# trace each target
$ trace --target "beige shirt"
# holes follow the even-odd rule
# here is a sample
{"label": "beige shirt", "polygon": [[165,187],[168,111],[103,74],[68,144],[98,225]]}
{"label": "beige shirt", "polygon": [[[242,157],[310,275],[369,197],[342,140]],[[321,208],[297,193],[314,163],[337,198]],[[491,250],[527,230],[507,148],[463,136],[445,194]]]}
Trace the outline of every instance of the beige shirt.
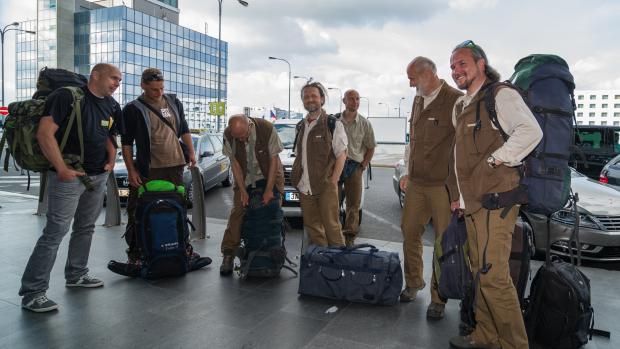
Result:
{"label": "beige shirt", "polygon": [[[254,122],[249,118],[249,133],[248,142],[245,143],[246,158],[247,168],[247,172],[244,176],[245,187],[252,185],[257,181],[266,178],[262,172],[258,161],[255,155],[256,133],[256,127]],[[270,157],[277,155],[283,150],[283,146],[275,128],[273,128],[269,139],[268,148]],[[234,152],[229,142],[224,142],[223,154],[229,157],[234,162]]]}
{"label": "beige shirt", "polygon": [[[430,93],[430,94],[426,96],[422,95],[419,89],[416,89],[416,95],[423,97],[423,107],[422,111],[427,108],[430,103],[435,100],[439,93],[445,82],[442,82],[438,88]],[[405,147],[404,161],[405,165],[401,172],[401,176],[408,175],[411,144],[407,144]],[[411,115],[412,119],[415,115]],[[411,139],[412,134],[409,138]]]}
{"label": "beige shirt", "polygon": [[358,113],[356,113],[355,118],[349,122],[342,116],[340,119],[344,127],[348,142],[347,157],[357,162],[362,162],[366,153],[370,149],[375,148],[377,144],[374,135],[374,131],[369,121],[364,117]]}
{"label": "beige shirt", "polygon": [[[491,155],[496,159],[502,161],[502,165],[513,167],[521,165],[521,161],[536,147],[542,138],[543,134],[541,129],[537,121],[531,111],[517,91],[510,88],[502,88],[497,92],[496,99],[496,106],[498,122],[504,131],[509,137],[507,141]],[[458,98],[455,104],[452,117],[453,124],[456,128],[456,106],[462,102],[464,107],[468,106],[479,91],[479,89],[471,95],[467,94]],[[463,197],[464,196],[460,195],[460,202],[461,208],[465,208]],[[455,171],[457,178],[457,187],[458,185],[458,174],[456,171],[456,150],[455,152]],[[459,194],[461,194],[460,186],[459,188]],[[494,125],[491,126],[496,129]]]}
{"label": "beige shirt", "polygon": [[[150,144],[150,168],[163,168],[184,165],[185,161],[181,147],[176,133],[155,114],[149,110],[149,117],[151,125]],[[176,123],[176,118],[173,114],[172,110],[167,104],[165,100],[159,105],[151,105],[155,108],[159,109],[163,117],[176,129],[179,127]]]}
{"label": "beige shirt", "polygon": [[[308,136],[313,127],[326,116],[325,112],[323,112],[320,117],[311,123],[308,123],[307,115],[304,120],[305,128],[304,134],[302,138],[302,175],[298,187],[299,191],[307,195],[312,195],[308,170],[307,151],[307,144]],[[343,152],[347,151],[348,141],[347,136],[342,123],[338,120],[336,123],[332,138],[332,149],[335,156],[337,159]]]}

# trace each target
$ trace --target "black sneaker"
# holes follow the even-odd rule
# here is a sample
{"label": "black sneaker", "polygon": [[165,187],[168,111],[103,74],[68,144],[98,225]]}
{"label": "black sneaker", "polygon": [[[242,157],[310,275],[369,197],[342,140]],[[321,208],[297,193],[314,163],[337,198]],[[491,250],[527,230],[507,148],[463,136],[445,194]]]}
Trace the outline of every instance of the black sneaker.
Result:
{"label": "black sneaker", "polygon": [[103,281],[95,277],[93,277],[87,274],[86,274],[77,279],[78,280],[73,280],[71,281],[67,280],[66,285],[66,287],[72,287],[93,288],[100,287],[104,285]]}
{"label": "black sneaker", "polygon": [[108,263],[107,268],[111,271],[118,274],[129,277],[136,277],[140,276],[140,272],[141,268],[140,265],[133,263],[123,263],[112,260]]}
{"label": "black sneaker", "polygon": [[48,312],[58,309],[59,305],[53,301],[47,298],[47,297],[44,293],[43,295],[37,296],[26,302],[24,297],[22,300],[22,308],[35,312],[39,313]]}
{"label": "black sneaker", "polygon": [[211,264],[212,263],[212,259],[208,257],[202,257],[197,253],[193,252],[189,259],[189,267],[190,271],[192,271],[200,269]]}

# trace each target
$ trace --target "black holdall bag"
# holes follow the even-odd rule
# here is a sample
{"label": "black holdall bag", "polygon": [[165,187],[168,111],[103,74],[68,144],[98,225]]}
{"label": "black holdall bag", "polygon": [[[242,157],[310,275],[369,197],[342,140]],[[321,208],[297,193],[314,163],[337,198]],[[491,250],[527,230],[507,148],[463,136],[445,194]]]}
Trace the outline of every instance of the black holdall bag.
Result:
{"label": "black holdall bag", "polygon": [[468,290],[472,286],[473,278],[468,254],[469,250],[469,246],[467,240],[467,232],[464,217],[459,217],[458,210],[453,212],[450,224],[440,239],[436,239],[433,257],[435,278],[438,284],[438,290],[441,297],[445,299],[457,299],[462,300],[466,297]]}
{"label": "black holdall bag", "polygon": [[[570,263],[564,262],[558,257],[551,258],[550,251],[550,225],[548,219],[547,228],[546,261],[539,269],[532,282],[529,296],[525,301],[524,319],[529,339],[543,345],[547,348],[578,348],[585,344],[592,339],[592,335],[598,335],[610,338],[610,332],[594,329],[594,310],[591,303],[590,279],[576,266],[580,264],[580,245],[578,237],[579,216],[576,203],[578,199],[575,194],[572,201],[576,217],[575,227],[569,243]],[[577,265],[573,264],[573,249],[577,249]]]}
{"label": "black holdall bag", "polygon": [[361,244],[351,248],[343,247],[322,247],[314,245],[309,246],[306,252],[301,256],[299,294],[363,303],[389,305],[397,304],[403,286],[403,276],[398,253],[394,252],[380,251],[370,244]]}

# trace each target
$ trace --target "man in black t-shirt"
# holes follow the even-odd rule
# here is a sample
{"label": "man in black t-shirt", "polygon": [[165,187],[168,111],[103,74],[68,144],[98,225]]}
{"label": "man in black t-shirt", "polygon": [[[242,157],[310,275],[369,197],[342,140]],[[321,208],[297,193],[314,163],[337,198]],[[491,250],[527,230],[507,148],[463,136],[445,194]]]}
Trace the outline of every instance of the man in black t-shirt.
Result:
{"label": "man in black t-shirt", "polygon": [[[84,97],[80,105],[84,146],[84,158],[80,160],[83,168],[78,170],[65,164],[62,156],[81,154],[76,124],[72,128],[66,145],[62,153],[58,147],[74,102],[72,93],[66,89],[59,89],[53,92],[46,101],[44,117],[40,119],[37,137],[42,151],[53,167],[47,172],[47,188],[48,198],[47,223],[31,255],[23,275],[19,294],[22,298],[22,307],[35,312],[47,312],[58,308],[58,304],[47,298],[46,292],[49,287],[50,273],[54,264],[59,244],[68,231],[72,220],[73,224],[65,270],[66,286],[91,288],[103,286],[103,281],[89,275],[87,265],[95,221],[100,214],[107,178],[115,163],[116,150],[114,121],[120,119],[120,106],[111,96],[120,84],[121,74],[118,68],[109,64],[101,63],[93,66],[87,86],[83,87]],[[93,186],[89,191],[80,179],[87,175]]]}

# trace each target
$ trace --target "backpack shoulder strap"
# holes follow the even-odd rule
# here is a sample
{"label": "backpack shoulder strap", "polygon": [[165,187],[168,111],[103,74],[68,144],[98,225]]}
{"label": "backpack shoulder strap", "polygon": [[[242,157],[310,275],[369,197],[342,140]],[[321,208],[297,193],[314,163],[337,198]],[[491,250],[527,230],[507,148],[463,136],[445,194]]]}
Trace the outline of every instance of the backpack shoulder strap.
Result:
{"label": "backpack shoulder strap", "polygon": [[72,86],[68,87],[63,87],[71,93],[73,97],[72,110],[65,130],[63,136],[60,146],[61,154],[66,144],[72,127],[75,119],[77,126],[78,137],[80,148],[80,161],[84,161],[84,140],[83,135],[81,111],[82,101],[85,95],[83,90],[79,87]]}
{"label": "backpack shoulder strap", "polygon": [[336,126],[336,123],[338,119],[335,116],[327,114],[327,124],[331,135],[333,136],[334,131]]}
{"label": "backpack shoulder strap", "polygon": [[507,81],[503,82],[497,82],[490,84],[486,86],[486,93],[484,99],[485,106],[489,115],[490,120],[500,133],[505,142],[509,137],[503,129],[498,121],[496,105],[496,96],[501,88],[511,88],[517,91],[522,97],[523,95],[519,89],[514,85]]}
{"label": "backpack shoulder strap", "polygon": [[292,151],[294,153],[296,148],[297,140],[298,142],[299,133],[301,129],[303,126],[304,119],[303,119],[297,123],[295,127],[295,136]]}

